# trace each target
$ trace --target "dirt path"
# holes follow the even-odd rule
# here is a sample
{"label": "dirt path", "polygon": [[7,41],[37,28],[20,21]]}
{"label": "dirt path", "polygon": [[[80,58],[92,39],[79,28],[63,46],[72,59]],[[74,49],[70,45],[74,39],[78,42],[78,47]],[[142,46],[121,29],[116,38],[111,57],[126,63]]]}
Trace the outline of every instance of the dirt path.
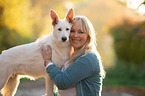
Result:
{"label": "dirt path", "polygon": [[[21,82],[18,88],[17,92],[15,96],[41,96],[45,94],[45,83],[44,79],[40,79],[40,80],[33,81],[25,80],[21,80]],[[102,96],[145,96],[145,88],[139,89],[140,88],[128,87],[123,87],[125,86],[121,87],[115,87],[111,88],[113,87],[108,87],[104,86],[103,89]]]}

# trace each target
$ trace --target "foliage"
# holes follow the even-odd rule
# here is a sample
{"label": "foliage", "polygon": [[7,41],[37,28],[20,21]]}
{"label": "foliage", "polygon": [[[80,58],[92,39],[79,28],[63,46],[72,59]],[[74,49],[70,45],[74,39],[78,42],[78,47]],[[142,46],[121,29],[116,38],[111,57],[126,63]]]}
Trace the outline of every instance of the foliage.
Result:
{"label": "foliage", "polygon": [[141,5],[145,5],[145,1],[141,3],[138,7],[138,9]]}
{"label": "foliage", "polygon": [[8,27],[4,26],[0,26],[0,53],[4,50],[10,48],[10,47],[14,47],[14,46],[22,44],[28,42],[32,42],[32,39],[30,38],[26,38],[25,36],[25,38],[21,36],[18,32],[14,30],[10,30]]}
{"label": "foliage", "polygon": [[123,24],[117,25],[111,28],[110,31],[111,34],[114,39],[114,47],[117,57],[118,60],[123,60],[127,62],[129,63],[127,64],[134,64],[140,66],[144,63],[145,63],[145,49],[144,51],[145,45],[145,23],[143,22],[138,23],[134,24],[131,22],[127,20],[124,20]]}
{"label": "foliage", "polygon": [[104,80],[104,84],[109,86],[112,85],[118,86],[122,85],[129,86],[145,86],[145,69],[144,71],[145,65],[144,67],[145,59],[145,49],[144,51],[145,45],[145,22],[131,22],[131,21],[127,19],[121,24],[119,24],[110,28],[110,33],[112,36],[114,40],[114,47],[117,58],[116,63],[115,61],[115,66],[112,66],[107,69],[106,70],[107,76],[106,74],[106,79]]}
{"label": "foliage", "polygon": [[32,29],[31,27],[33,23],[29,18],[30,18],[30,14],[31,10],[29,9],[30,7],[30,1],[28,0],[20,0],[22,1],[18,0],[1,0],[2,4],[1,6],[3,7],[3,12],[2,16],[3,18],[4,26],[6,26],[11,30],[16,30],[20,34],[26,37],[28,37],[32,35]]}
{"label": "foliage", "polygon": [[106,74],[106,79],[104,81],[104,85],[109,86],[118,86],[122,85],[127,86],[135,86],[144,87],[145,85],[145,81],[144,83],[145,79],[145,72],[144,68],[141,68],[123,61],[117,61],[117,62],[116,66],[108,68],[106,71],[107,75]]}
{"label": "foliage", "polygon": [[[31,29],[30,31],[30,27],[29,25],[27,21],[28,21],[27,16],[25,15],[22,20],[22,16],[25,12],[24,11],[22,7],[22,5],[25,6],[25,9],[27,9],[26,7],[27,3],[22,2],[22,3],[17,0],[12,1],[10,2],[3,0],[2,2],[1,0],[0,9],[0,53],[4,50],[5,50],[11,47],[22,44],[28,42],[26,43],[33,41],[33,38],[28,36],[27,32],[30,33]],[[23,11],[24,13],[22,14],[21,11]],[[26,21],[25,22],[25,23],[22,22]],[[27,27],[28,25],[29,27]]]}

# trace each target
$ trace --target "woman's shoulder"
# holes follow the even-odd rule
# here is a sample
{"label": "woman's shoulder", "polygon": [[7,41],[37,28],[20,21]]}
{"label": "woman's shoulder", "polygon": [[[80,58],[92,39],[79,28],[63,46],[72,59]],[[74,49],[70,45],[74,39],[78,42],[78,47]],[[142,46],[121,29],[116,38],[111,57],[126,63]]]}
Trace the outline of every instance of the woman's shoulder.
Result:
{"label": "woman's shoulder", "polygon": [[96,59],[97,57],[97,55],[93,52],[88,51],[88,53],[87,51],[84,55],[84,57],[90,59],[88,58],[92,59]]}
{"label": "woman's shoulder", "polygon": [[93,52],[89,51],[83,51],[80,55],[80,56],[84,56],[82,55],[87,56],[95,56],[97,55]]}
{"label": "woman's shoulder", "polygon": [[90,57],[90,56],[93,57],[97,57],[95,53],[93,52],[87,52],[87,55],[85,56]]}
{"label": "woman's shoulder", "polygon": [[91,51],[85,52],[86,51],[83,52],[78,56],[77,61],[79,59],[84,61],[88,60],[91,61],[89,60],[93,61],[91,60],[97,60],[97,55],[93,52],[89,52]]}

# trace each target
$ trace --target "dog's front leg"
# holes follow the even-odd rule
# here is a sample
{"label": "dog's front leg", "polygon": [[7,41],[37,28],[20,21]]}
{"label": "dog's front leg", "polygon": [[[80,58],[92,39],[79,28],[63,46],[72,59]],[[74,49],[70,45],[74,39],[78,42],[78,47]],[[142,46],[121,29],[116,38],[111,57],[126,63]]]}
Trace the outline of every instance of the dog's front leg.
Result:
{"label": "dog's front leg", "polygon": [[47,96],[54,96],[53,85],[54,87],[54,85],[48,74],[46,74],[46,81],[45,79],[46,83],[45,81],[46,85],[45,83],[46,87],[46,92]]}

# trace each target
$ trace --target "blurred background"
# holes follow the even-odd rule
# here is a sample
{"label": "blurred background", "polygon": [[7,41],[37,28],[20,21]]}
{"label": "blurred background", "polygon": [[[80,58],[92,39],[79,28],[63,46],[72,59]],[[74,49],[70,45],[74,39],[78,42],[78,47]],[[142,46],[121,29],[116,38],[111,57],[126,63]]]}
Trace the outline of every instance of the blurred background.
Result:
{"label": "blurred background", "polygon": [[[50,34],[52,32],[52,28],[50,14],[50,10],[53,9],[57,12],[60,18],[64,18],[68,9],[73,8],[76,16],[81,15],[88,17],[92,23],[94,27],[97,34],[97,48],[101,55],[104,66],[106,73],[106,78],[104,79],[103,86],[102,96],[145,96],[145,0],[0,0],[0,54],[4,50],[15,46],[24,44],[36,41],[36,40],[44,35]],[[33,82],[27,79],[22,79],[18,90],[16,96],[40,96],[45,94],[45,89],[44,78],[40,78],[40,79]]]}

